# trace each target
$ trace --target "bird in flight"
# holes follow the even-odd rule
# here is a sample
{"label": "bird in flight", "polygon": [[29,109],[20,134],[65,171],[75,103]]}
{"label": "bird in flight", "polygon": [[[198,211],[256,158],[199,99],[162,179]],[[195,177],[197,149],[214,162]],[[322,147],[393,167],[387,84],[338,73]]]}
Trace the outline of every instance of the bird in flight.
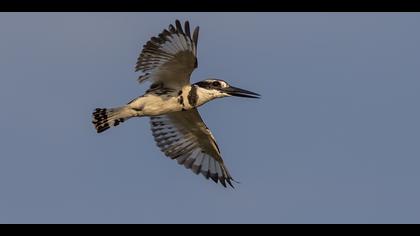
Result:
{"label": "bird in flight", "polygon": [[206,179],[210,178],[216,183],[220,182],[225,188],[227,183],[233,188],[232,181],[236,182],[230,174],[224,163],[218,146],[213,135],[203,121],[198,111],[197,107],[217,98],[232,96],[259,98],[259,94],[232,86],[223,80],[215,79],[208,79],[192,84],[190,82],[190,77],[194,69],[198,67],[197,54],[197,48],[199,29],[198,25],[191,34],[188,20],[182,28],[180,20],[176,20],[174,25],[170,24],[168,29],[163,30],[157,37],[153,37],[144,45],[135,67],[136,71],[141,71],[142,75],[138,78],[138,82],[151,81],[151,85],[144,95],[138,97],[123,106],[112,108],[96,108],[93,114],[93,123],[97,133],[101,133],[110,128],[118,125],[134,117],[150,117],[151,129],[156,143],[164,154],[197,174],[201,173]]}

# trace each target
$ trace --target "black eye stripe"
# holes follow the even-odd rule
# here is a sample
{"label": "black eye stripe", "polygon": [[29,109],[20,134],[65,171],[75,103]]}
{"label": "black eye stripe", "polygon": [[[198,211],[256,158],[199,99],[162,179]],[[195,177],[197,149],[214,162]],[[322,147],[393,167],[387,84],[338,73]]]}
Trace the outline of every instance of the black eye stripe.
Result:
{"label": "black eye stripe", "polygon": [[202,88],[209,89],[217,88],[221,88],[225,85],[221,84],[223,83],[219,81],[214,81],[204,80],[206,81],[201,81],[194,84]]}

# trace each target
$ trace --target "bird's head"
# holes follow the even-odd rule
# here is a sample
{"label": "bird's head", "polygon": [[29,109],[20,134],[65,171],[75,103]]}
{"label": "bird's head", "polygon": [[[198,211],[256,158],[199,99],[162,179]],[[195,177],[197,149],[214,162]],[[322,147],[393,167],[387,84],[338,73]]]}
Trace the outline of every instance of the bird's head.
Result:
{"label": "bird's head", "polygon": [[200,96],[207,96],[209,100],[213,100],[212,99],[230,96],[246,97],[251,98],[260,98],[260,95],[256,93],[247,90],[234,87],[230,85],[225,81],[217,79],[207,79],[194,84],[199,87],[199,90]]}

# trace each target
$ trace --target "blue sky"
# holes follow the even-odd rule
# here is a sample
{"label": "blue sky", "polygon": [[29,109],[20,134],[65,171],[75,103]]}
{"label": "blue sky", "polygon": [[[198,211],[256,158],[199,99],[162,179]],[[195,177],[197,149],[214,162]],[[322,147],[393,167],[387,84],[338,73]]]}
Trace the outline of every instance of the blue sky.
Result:
{"label": "blue sky", "polygon": [[[0,117],[0,223],[420,223],[420,111],[419,107],[420,95],[420,14],[412,13],[0,13],[0,105],[3,110]],[[121,105],[142,94],[148,86],[137,84],[134,66],[143,44],[177,18],[201,27],[198,49],[199,66],[192,76],[193,82],[212,77],[223,79],[235,86],[261,93],[262,99],[227,98],[210,102],[199,109],[204,120],[215,136],[231,174],[240,182],[235,190],[226,189],[190,172],[164,156],[155,145],[147,118],[131,120],[100,135],[96,134],[91,123],[91,113],[95,107],[109,107]]]}

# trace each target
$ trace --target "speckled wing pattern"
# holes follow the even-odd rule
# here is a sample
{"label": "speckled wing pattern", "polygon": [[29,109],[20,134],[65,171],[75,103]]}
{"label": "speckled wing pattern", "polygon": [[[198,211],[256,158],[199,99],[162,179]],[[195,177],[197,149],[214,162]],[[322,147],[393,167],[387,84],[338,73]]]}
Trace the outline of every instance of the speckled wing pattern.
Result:
{"label": "speckled wing pattern", "polygon": [[166,156],[177,160],[178,164],[184,165],[187,169],[191,169],[196,174],[200,173],[207,179],[211,178],[216,183],[219,181],[226,188],[226,182],[233,187],[232,182],[233,180],[222,160],[218,146],[211,132],[204,123],[196,108],[190,110],[171,113],[164,115],[150,117],[151,129],[157,145]]}
{"label": "speckled wing pattern", "polygon": [[136,65],[136,71],[140,71],[144,73],[138,78],[139,83],[141,83],[148,80],[154,83],[159,82],[164,83],[165,87],[178,88],[189,83],[191,73],[197,66],[197,48],[199,28],[197,26],[191,36],[189,22],[186,21],[183,29],[179,20],[175,20],[175,27],[171,23],[168,29],[163,30],[157,37],[153,37],[144,45]]}

